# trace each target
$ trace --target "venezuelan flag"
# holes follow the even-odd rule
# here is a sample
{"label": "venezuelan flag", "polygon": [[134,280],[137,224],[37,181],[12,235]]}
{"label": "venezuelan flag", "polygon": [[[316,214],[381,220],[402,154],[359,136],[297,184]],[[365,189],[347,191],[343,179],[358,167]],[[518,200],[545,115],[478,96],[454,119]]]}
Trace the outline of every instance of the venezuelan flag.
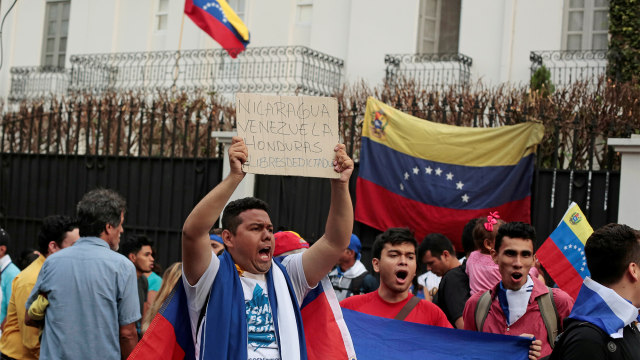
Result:
{"label": "venezuelan flag", "polygon": [[249,32],[246,26],[225,0],[185,0],[185,14],[189,16],[195,24],[208,34],[226,50],[232,58],[236,58],[238,54],[244,50],[249,43]]}
{"label": "venezuelan flag", "polygon": [[373,316],[347,309],[343,309],[344,317],[352,335],[353,341],[358,359],[367,360],[383,359],[388,360],[425,359],[451,360],[458,359],[476,359],[527,360],[531,339],[523,337],[444,328]]}
{"label": "venezuelan flag", "polygon": [[138,343],[128,358],[130,360],[172,360],[195,359],[195,353],[188,310],[187,300],[182,280],[180,279],[149,326],[143,337]]}
{"label": "venezuelan flag", "polygon": [[470,128],[434,123],[408,115],[372,98],[368,98],[363,128],[359,173],[356,190],[356,220],[380,230],[385,230],[390,227],[410,227],[420,242],[429,233],[442,233],[452,240],[457,249],[462,249],[460,240],[463,227],[472,218],[488,216],[489,211],[498,211],[505,221],[530,221],[530,191],[533,172],[535,145],[541,141],[544,131],[543,125],[532,122],[496,128]]}
{"label": "venezuelan flag", "polygon": [[588,238],[593,232],[593,230],[579,207],[576,203],[572,203],[557,227],[538,250],[536,254],[537,258],[558,286],[574,298],[576,299],[585,278],[590,275],[586,262],[584,250],[584,246]]}

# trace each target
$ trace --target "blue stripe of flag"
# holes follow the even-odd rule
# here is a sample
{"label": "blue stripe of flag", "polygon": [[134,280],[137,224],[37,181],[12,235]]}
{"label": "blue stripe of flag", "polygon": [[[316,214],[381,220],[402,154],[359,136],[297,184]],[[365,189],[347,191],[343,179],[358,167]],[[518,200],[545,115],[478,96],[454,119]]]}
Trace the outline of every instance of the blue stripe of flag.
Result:
{"label": "blue stripe of flag", "polygon": [[[509,202],[522,199],[529,195],[533,170],[534,155],[532,154],[521,159],[515,166],[485,166],[481,167],[456,165],[416,158],[393,149],[364,137],[362,137],[361,156],[367,162],[366,166],[360,166],[359,176],[403,197],[431,205],[455,209],[484,209],[499,206]],[[465,193],[468,197],[468,202],[463,202],[462,197]],[[451,179],[447,179],[447,174],[453,175]],[[436,173],[440,168],[440,176]],[[427,173],[430,168],[431,174]]]}
{"label": "blue stripe of flag", "polygon": [[616,332],[624,326],[624,321],[617,316],[611,309],[605,300],[596,292],[586,286],[583,285],[575,302],[569,317],[575,319],[589,322],[599,327],[609,334],[612,334]]}
{"label": "blue stripe of flag", "polygon": [[584,245],[572,230],[567,223],[563,221],[552,233],[549,237],[552,239],[558,248],[573,266],[578,273],[583,278],[590,275],[590,273],[586,263],[586,258],[584,254]]}

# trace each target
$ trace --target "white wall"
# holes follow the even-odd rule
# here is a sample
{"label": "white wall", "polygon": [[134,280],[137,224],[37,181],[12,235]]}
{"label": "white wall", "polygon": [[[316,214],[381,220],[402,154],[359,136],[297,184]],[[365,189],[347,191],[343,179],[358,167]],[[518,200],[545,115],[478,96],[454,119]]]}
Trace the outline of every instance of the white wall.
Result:
{"label": "white wall", "polygon": [[[372,85],[379,84],[385,76],[384,54],[415,53],[416,45],[419,0],[404,0],[391,3],[385,0],[314,0],[310,26],[299,25],[296,20],[297,0],[246,0],[245,22],[251,31],[251,47],[303,45],[345,60],[344,80],[352,83],[363,79]],[[563,6],[565,0],[462,0],[459,51],[473,59],[472,76],[473,81],[480,79],[488,85],[510,82],[529,82],[529,53],[533,50],[560,50]],[[170,0],[168,15],[168,30],[156,31],[156,13],[159,0],[72,0],[71,4],[67,59],[76,54],[186,49],[217,49],[221,47],[185,17],[181,42],[180,33],[183,16],[184,0]],[[4,63],[0,73],[0,96],[6,97],[10,84],[9,68],[13,66],[40,66],[45,9],[45,1],[18,1],[3,28]],[[2,16],[12,1],[1,1]]]}
{"label": "white wall", "polygon": [[530,75],[530,66],[529,55],[532,50],[555,50],[560,49],[561,37],[563,2],[555,0],[463,0],[462,5],[459,51],[473,59],[472,76],[474,81],[481,80],[488,85],[509,82],[528,82]]}

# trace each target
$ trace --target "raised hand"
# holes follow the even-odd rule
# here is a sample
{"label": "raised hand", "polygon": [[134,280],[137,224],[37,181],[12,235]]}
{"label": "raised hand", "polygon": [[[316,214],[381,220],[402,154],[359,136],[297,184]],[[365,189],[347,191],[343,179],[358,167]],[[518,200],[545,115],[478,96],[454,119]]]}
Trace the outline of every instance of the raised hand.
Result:
{"label": "raised hand", "polygon": [[334,180],[345,183],[348,183],[350,177],[354,169],[354,163],[352,159],[347,155],[345,150],[346,148],[344,144],[338,144],[334,149],[336,155],[333,163],[335,171],[341,174],[340,178]]}
{"label": "raised hand", "polygon": [[245,176],[245,172],[242,169],[242,165],[247,161],[248,157],[248,150],[244,142],[244,141],[241,137],[234,136],[232,139],[232,143],[228,151],[229,155],[230,165],[230,176],[238,177],[241,179]]}

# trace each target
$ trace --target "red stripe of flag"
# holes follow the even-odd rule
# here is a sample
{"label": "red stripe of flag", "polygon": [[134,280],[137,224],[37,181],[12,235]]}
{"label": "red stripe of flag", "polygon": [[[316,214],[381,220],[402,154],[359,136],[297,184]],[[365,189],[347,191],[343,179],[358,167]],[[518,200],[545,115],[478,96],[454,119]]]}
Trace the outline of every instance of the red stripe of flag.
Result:
{"label": "red stripe of flag", "polygon": [[444,208],[423,203],[400,196],[374,183],[359,177],[357,180],[355,220],[382,231],[390,227],[409,227],[414,231],[417,241],[421,242],[424,237],[431,233],[441,233],[448,237],[457,249],[462,250],[461,238],[463,226],[472,218],[486,217],[490,211],[498,211],[505,221],[515,221],[530,222],[530,196],[492,208],[467,210]]}
{"label": "red stripe of flag", "polygon": [[305,330],[305,334],[308,358],[310,360],[333,359],[348,359],[345,347],[340,345],[344,342],[339,328],[326,296],[322,294],[305,306],[301,311],[302,318]]}
{"label": "red stripe of flag", "polygon": [[181,360],[185,358],[185,353],[176,340],[174,329],[171,323],[165,318],[161,314],[157,314],[153,320],[145,334],[128,358],[128,360],[155,360],[159,359],[168,360]]}
{"label": "red stripe of flag", "polygon": [[537,251],[538,259],[541,264],[560,288],[576,299],[583,282],[583,279],[566,257],[551,238],[548,238]]}

